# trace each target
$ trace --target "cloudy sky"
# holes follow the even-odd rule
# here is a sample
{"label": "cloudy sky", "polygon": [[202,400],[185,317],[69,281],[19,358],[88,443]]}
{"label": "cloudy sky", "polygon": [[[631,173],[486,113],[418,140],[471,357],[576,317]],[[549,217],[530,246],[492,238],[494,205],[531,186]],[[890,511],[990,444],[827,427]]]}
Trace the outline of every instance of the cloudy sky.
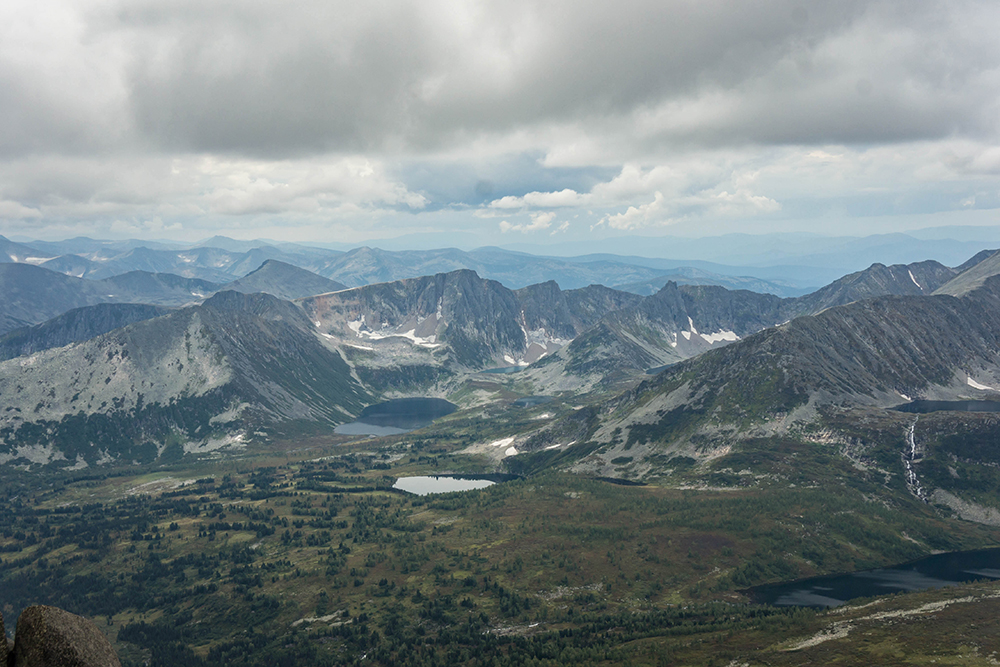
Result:
{"label": "cloudy sky", "polygon": [[0,4],[0,234],[44,238],[75,236],[200,239],[220,232],[234,237],[350,242],[412,234],[477,243],[546,243],[594,240],[621,235],[706,235],[730,232],[797,231],[858,234],[934,226],[1000,223],[1000,3],[956,0],[938,2],[641,0],[632,2],[540,1],[225,0],[7,0]]}

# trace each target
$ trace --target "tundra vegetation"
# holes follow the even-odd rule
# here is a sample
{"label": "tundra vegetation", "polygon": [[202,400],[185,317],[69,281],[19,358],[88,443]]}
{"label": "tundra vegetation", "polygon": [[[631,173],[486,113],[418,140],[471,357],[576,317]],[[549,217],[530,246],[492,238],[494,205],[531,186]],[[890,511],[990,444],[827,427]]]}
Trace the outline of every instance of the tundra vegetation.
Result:
{"label": "tundra vegetation", "polygon": [[[511,457],[507,466],[526,476],[481,490],[417,497],[391,489],[397,476],[478,470],[483,462],[461,453],[484,432],[481,423],[459,415],[436,427],[405,436],[359,441],[336,437],[295,437],[238,455],[149,466],[44,473],[3,468],[0,500],[0,583],[4,617],[13,618],[30,603],[46,602],[99,621],[127,665],[333,665],[366,662],[389,665],[728,664],[816,664],[837,657],[841,664],[889,664],[939,659],[986,664],[1000,648],[999,585],[985,582],[852,604],[832,611],[752,605],[744,589],[757,584],[904,562],[932,552],[991,546],[1000,540],[1000,529],[955,519],[947,508],[921,502],[908,491],[899,466],[905,416],[850,421],[858,431],[854,447],[789,436],[750,441],[725,456],[706,461],[676,456],[663,462],[667,475],[646,487],[615,484],[559,470],[594,449],[584,442],[547,459],[541,455]],[[942,475],[950,464],[966,485],[988,494],[997,483],[984,467],[953,459],[954,439],[944,432],[928,448],[928,474]]]}

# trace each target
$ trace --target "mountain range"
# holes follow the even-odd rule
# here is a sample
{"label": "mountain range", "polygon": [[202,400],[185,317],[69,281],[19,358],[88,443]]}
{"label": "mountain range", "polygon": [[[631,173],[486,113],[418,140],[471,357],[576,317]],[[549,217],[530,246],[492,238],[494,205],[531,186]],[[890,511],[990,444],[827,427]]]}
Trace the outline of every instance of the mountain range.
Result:
{"label": "mountain range", "polygon": [[[892,395],[950,396],[961,383],[941,369],[960,367],[984,387],[993,382],[990,357],[989,272],[1000,272],[1000,259],[985,251],[960,267],[950,268],[933,261],[891,266],[876,264],[805,296],[790,298],[713,286],[667,285],[648,298],[598,285],[563,291],[553,280],[513,291],[468,269],[350,288],[276,260],[225,286],[166,274],[135,273],[98,281],[69,277],[26,264],[0,265],[13,320],[25,321],[70,307],[48,322],[10,333],[0,341],[0,392],[6,407],[0,419],[0,454],[9,460],[54,461],[92,465],[105,460],[145,460],[166,450],[205,451],[294,423],[328,427],[351,419],[379,396],[449,395],[485,368],[527,366],[515,380],[537,392],[595,392],[593,400],[615,400],[617,418],[596,429],[592,437],[607,440],[614,429],[631,434],[631,423],[644,428],[649,405],[685,405],[699,413],[749,406],[784,414],[802,405],[780,403],[788,396],[805,397],[803,405],[818,405],[812,393],[881,405]],[[965,317],[973,319],[977,346],[953,344],[921,376],[891,355],[908,336],[928,337]],[[979,287],[960,299],[938,294],[970,281]],[[100,298],[145,298],[154,304],[85,303]],[[671,367],[635,388],[651,365]],[[742,395],[751,387],[771,387],[776,396]],[[922,364],[938,350],[928,348],[910,362]],[[775,368],[800,381],[778,383]],[[734,380],[751,371],[772,375]],[[891,366],[893,374],[861,372]],[[850,338],[853,325],[869,333]],[[632,399],[610,397],[623,389]],[[826,371],[809,375],[815,364]],[[886,348],[878,336],[895,342]]]}
{"label": "mountain range", "polygon": [[0,236],[0,262],[29,263],[72,276],[99,280],[134,271],[166,273],[218,283],[230,282],[258,268],[265,260],[275,259],[352,287],[447,272],[465,268],[515,289],[554,279],[564,290],[600,284],[648,295],[670,280],[683,284],[712,284],[734,289],[746,289],[796,297],[842,273],[823,265],[790,267],[761,266],[753,268],[700,261],[594,254],[571,257],[555,257],[489,247],[465,251],[454,248],[394,251],[364,246],[344,251],[296,244],[233,240],[218,236],[193,246],[135,241],[114,242],[80,238],[57,242],[16,243]]}

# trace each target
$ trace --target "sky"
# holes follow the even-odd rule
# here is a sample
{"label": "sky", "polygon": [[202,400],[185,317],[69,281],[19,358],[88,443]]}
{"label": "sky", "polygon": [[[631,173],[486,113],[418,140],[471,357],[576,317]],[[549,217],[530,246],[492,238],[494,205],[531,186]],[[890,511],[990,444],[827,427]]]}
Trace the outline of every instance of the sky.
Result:
{"label": "sky", "polygon": [[938,226],[1000,225],[1000,4],[994,1],[781,1],[493,1],[183,0],[6,0],[0,4],[0,234],[45,239],[79,236],[189,240],[224,234],[235,238],[348,243],[405,236],[451,245],[593,243],[618,236],[707,236],[732,232],[880,233]]}

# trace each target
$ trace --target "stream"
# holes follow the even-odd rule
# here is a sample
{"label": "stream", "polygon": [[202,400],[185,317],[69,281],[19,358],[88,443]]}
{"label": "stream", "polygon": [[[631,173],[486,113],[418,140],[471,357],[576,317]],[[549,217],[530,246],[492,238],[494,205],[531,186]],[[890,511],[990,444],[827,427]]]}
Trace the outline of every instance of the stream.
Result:
{"label": "stream", "polygon": [[906,473],[906,481],[907,487],[913,495],[924,502],[928,502],[928,497],[927,493],[920,483],[915,467],[915,463],[922,456],[917,451],[915,439],[915,429],[920,416],[917,414],[907,433],[906,444],[902,453],[902,457]]}

